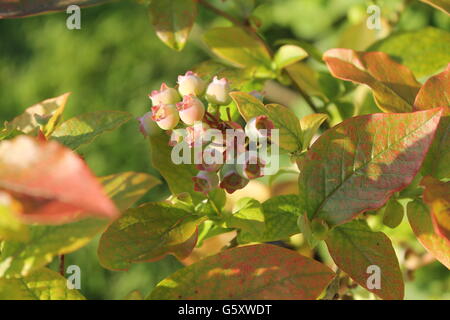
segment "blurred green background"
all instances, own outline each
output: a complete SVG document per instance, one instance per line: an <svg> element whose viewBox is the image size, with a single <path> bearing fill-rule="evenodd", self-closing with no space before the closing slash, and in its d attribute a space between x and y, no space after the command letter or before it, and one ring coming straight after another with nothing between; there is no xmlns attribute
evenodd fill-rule
<svg viewBox="0 0 450 320"><path fill-rule="evenodd" d="M201 35L207 26L226 23L202 8L188 44L182 52L175 52L164 45L156 36L151 26L146 6L133 1L119 1L97 7L82 9L81 18L82 30L67 30L66 25L67 13L56 13L21 19L0 20L0 121L9 120L34 103L71 91L72 95L66 108L65 119L84 112L99 110L125 110L138 117L149 110L150 104L147 94L153 89L157 89L162 81L174 86L177 74L183 74L196 64L211 57L201 41ZM354 28L366 20L366 7L373 2L362 0L274 0L270 1L258 1L261 6L255 11L262 23L262 32L270 44L281 38L292 38L305 40L315 44L321 50L339 46L363 49L370 44L371 39L357 33ZM169 257L159 262L135 265L128 272L111 272L99 267L96 256L97 239L85 248L67 256L66 264L78 264L82 271L82 293L89 299L121 299L132 290L139 289L145 294L160 280L181 266L175 258ZM103 135L90 145L79 149L97 176L131 170L159 175L150 165L148 145L138 129L137 121L130 121L118 130ZM402 14L397 16L403 2L399 0L377 1L381 6L383 15L397 21L396 30L415 30L429 25L450 31L450 19L442 13L415 0ZM407 284L406 298L428 298L450 299L450 276L448 270L436 262L416 272L414 281ZM168 195L167 187L162 185L148 193L142 201L159 200ZM227 9L231 8L229 1L211 1ZM53 267L58 268L55 260Z"/></svg>

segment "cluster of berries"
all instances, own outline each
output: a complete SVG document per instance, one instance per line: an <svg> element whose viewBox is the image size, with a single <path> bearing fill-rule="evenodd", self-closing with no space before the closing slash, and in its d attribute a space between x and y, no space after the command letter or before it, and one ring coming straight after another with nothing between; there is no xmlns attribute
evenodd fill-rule
<svg viewBox="0 0 450 320"><path fill-rule="evenodd" d="M258 116L248 121L244 128L239 123L232 121L228 112L228 120L221 120L217 111L220 106L225 106L231 104L231 98L229 94L231 90L228 80L224 78L220 79L216 77L208 84L195 73L188 71L185 75L179 76L177 88L172 88L163 83L159 90L153 91L149 96L153 105L150 112L139 118L143 134L148 136L156 125L170 134L169 145L173 147L183 142L194 150L194 162L199 172L193 179L194 190L206 194L218 187L225 189L229 194L246 186L250 180L263 176L266 162L256 149L262 145L270 144L271 131L274 127L272 122L267 116Z"/></svg>

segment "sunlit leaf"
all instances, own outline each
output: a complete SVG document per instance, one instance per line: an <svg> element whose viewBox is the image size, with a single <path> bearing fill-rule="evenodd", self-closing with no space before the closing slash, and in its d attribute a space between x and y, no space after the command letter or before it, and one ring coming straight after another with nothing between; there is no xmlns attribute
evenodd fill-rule
<svg viewBox="0 0 450 320"><path fill-rule="evenodd" d="M95 236L103 231L109 223L107 220L93 219L91 218L72 223L55 226L51 226L35 225L29 226L29 238L27 242L9 241L4 241L0 257L0 277L18 277L25 276L37 269L38 269L52 261L53 257L75 251L89 243ZM129 207L151 188L155 185L155 179L147 174L139 173L126 172L123 173L100 178L109 197L113 199L120 210L125 210Z"/></svg>
<svg viewBox="0 0 450 320"><path fill-rule="evenodd" d="M325 220L330 226L342 224L352 219L364 211L376 209L383 206L393 193L401 190L410 184L420 167L432 140L441 115L442 109L432 109L432 110L401 114L374 114L355 117L347 120L327 131L315 142L300 163L299 192L302 209L306 211L310 219L317 218Z"/></svg>
<svg viewBox="0 0 450 320"><path fill-rule="evenodd" d="M445 67L450 60L450 32L444 30L431 27L427 27L416 31L412 31L395 33L371 46L367 51L380 51L388 54L394 59L406 66L414 73L416 77L420 78L431 75Z"/></svg>
<svg viewBox="0 0 450 320"><path fill-rule="evenodd" d="M91 143L96 137L105 132L114 130L131 119L132 117L130 113L119 111L94 111L96 112L87 113L74 117L64 122L53 132L52 137L59 142L74 150L81 146L81 145Z"/></svg>
<svg viewBox="0 0 450 320"><path fill-rule="evenodd" d="M444 107L444 114L437 129L434 141L429 150L422 169L423 175L431 175L439 179L450 178L450 93L448 88L450 88L450 64L445 71L427 80L420 90L416 98L414 106L416 110L426 110L435 107Z"/></svg>
<svg viewBox="0 0 450 320"><path fill-rule="evenodd" d="M424 202L429 206L434 227L437 234L447 239L450 246L450 182L442 182L432 177L428 176L421 181L421 183L425 188L423 195Z"/></svg>
<svg viewBox="0 0 450 320"><path fill-rule="evenodd" d="M218 28L214 28L207 31L204 37L206 43L213 52L221 58L237 67L265 66L265 67L270 68L271 62L270 54L259 39L251 35L238 27L222 27Z"/></svg>
<svg viewBox="0 0 450 320"><path fill-rule="evenodd" d="M118 211L112 202L106 195L100 184L82 159L70 150L55 142L39 141L29 136L19 136L11 140L1 141L0 146L0 187L10 194L22 205L21 216L24 221L55 224L70 222L88 216L95 216L109 218L117 217Z"/></svg>
<svg viewBox="0 0 450 320"><path fill-rule="evenodd" d="M0 19L5 18L16 18L39 14L51 12L56 11L65 11L69 5L87 6L101 4L112 0L55 0L51 1L45 0L0 0Z"/></svg>
<svg viewBox="0 0 450 320"><path fill-rule="evenodd" d="M117 220L112 223L101 237L99 245L98 254L100 262L104 267L114 270L124 270L129 268L132 263L145 262L157 260L170 253L180 258L184 258L189 255L192 250L195 246L197 238L197 226L205 219L167 203L148 203L140 207L128 210Z"/></svg>
<svg viewBox="0 0 450 320"><path fill-rule="evenodd" d="M290 44L287 44L280 47L277 51L274 56L274 63L278 69L282 69L286 67L304 59L309 55L305 50L298 46Z"/></svg>
<svg viewBox="0 0 450 320"><path fill-rule="evenodd" d="M274 197L261 204L254 199L252 205L245 207L231 215L227 220L227 226L240 229L238 236L238 243L261 242L266 242L282 240L286 239L295 234L299 233L297 222L298 217L301 213L301 209L299 206L297 195L287 195Z"/></svg>
<svg viewBox="0 0 450 320"><path fill-rule="evenodd" d="M57 97L45 100L26 109L24 113L18 116L9 122L7 122L5 126L9 133L14 130L29 134L36 135L40 127L45 135L50 135L53 131L58 123L64 110L68 98L71 93L67 93Z"/></svg>
<svg viewBox="0 0 450 320"><path fill-rule="evenodd" d="M197 15L197 1L193 0L171 0L169 1L151 1L149 8L152 19L152 23L159 38L167 45L173 49L179 51L184 47Z"/></svg>
<svg viewBox="0 0 450 320"><path fill-rule="evenodd" d="M85 300L82 294L76 289L69 289L67 285L67 280L62 276L56 272L46 268L42 268L32 274L20 279L0 279L0 300Z"/></svg>
<svg viewBox="0 0 450 320"><path fill-rule="evenodd" d="M300 120L300 124L302 132L302 134L303 150L307 150L309 147L314 136L317 132L323 122L325 122L328 118L329 117L325 114L313 114L305 116L301 119Z"/></svg>
<svg viewBox="0 0 450 320"><path fill-rule="evenodd" d="M28 227L21 221L17 214L15 214L9 206L0 203L0 240L9 240L24 241L28 239L29 237ZM8 196L0 191L0 198Z"/></svg>
<svg viewBox="0 0 450 320"><path fill-rule="evenodd" d="M300 255L294 251L272 245L260 244L229 249L214 256L208 257L196 263L178 271L158 284L152 293L146 298L155 300L170 299L212 299L216 300L227 299L295 299L312 300L317 298L334 276L334 274L328 267L313 260Z"/></svg>
<svg viewBox="0 0 450 320"><path fill-rule="evenodd" d="M319 82L320 76L319 72L318 72L307 64L300 62L287 66L286 70L296 84L304 91L311 96L315 96L327 99L326 95L321 91L323 91Z"/></svg>
<svg viewBox="0 0 450 320"><path fill-rule="evenodd" d="M397 257L390 240L384 233L372 231L364 220L355 220L346 224L334 228L326 241L330 254L337 266L341 269L360 285L384 299L403 299L404 293L404 285ZM372 288L370 279L368 278L372 275L369 266L376 266L380 272L381 279L379 288Z"/></svg>
<svg viewBox="0 0 450 320"><path fill-rule="evenodd" d="M264 105L262 102L250 94L242 92L232 92L230 95L237 105L240 113L246 121L247 121L254 117L261 115L267 115L274 124L275 128L279 130L279 147L288 152L295 152L302 148L302 133L299 120L293 112L288 108L281 105L275 104Z"/></svg>
<svg viewBox="0 0 450 320"><path fill-rule="evenodd" d="M359 52L348 49L332 49L325 52L323 58L333 76L343 80L351 81L367 85L373 90L374 96L378 106L385 112L408 112L412 111L413 103L421 84L417 82L412 73L408 68L394 61L386 54L382 52Z"/></svg>
<svg viewBox="0 0 450 320"><path fill-rule="evenodd" d="M447 240L436 233L433 227L432 219L428 208L421 200L414 200L416 201L409 202L407 206L407 213L410 224L415 234L420 242L435 258L449 269L450 269L450 247Z"/></svg>

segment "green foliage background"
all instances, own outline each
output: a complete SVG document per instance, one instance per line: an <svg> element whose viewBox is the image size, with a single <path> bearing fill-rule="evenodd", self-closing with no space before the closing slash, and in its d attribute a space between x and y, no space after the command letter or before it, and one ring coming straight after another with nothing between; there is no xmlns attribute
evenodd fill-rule
<svg viewBox="0 0 450 320"><path fill-rule="evenodd" d="M197 24L185 49L179 53L168 48L157 38L150 24L146 7L133 1L123 1L82 10L82 30L67 30L65 22L67 16L64 12L21 19L0 20L0 121L11 119L27 107L44 99L60 95L65 92L72 92L65 114L66 118L85 112L99 110L125 110L137 117L148 111L150 104L147 94L165 81L174 86L177 74L182 74L196 64L210 57L200 39L203 30ZM272 0L259 2L264 4L256 11L263 24L262 29L270 44L281 38L295 38L313 42L321 49L344 47L364 49L365 43L354 40L352 27L364 20L369 0ZM132 290L139 289L146 295L156 283L180 267L180 263L172 257L153 263L135 265L127 272L112 272L101 268L96 257L97 239L88 246L66 257L66 265L78 264L82 271L82 293L89 299L121 299ZM103 175L131 170L159 175L150 165L148 144L139 132L137 121L131 121L119 129L105 135L80 151L96 174ZM406 282L406 299L450 299L450 277L447 270L441 264L435 263L417 270L415 282ZM429 25L450 31L450 19L438 11L415 0L401 16L397 28L402 31L419 29ZM202 26L225 24L223 20L201 10L198 20ZM161 185L141 201L158 200L168 195L167 186ZM378 1L382 8L382 14L392 15L401 1ZM402 232L407 233L407 227L390 236L404 240ZM52 267L58 268L56 261Z"/></svg>

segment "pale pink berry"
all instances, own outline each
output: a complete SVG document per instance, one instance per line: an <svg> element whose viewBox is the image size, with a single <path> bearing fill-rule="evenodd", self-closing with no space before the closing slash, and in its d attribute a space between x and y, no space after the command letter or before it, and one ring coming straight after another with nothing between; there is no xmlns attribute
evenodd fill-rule
<svg viewBox="0 0 450 320"><path fill-rule="evenodd" d="M237 157L237 162L236 167L237 171L242 177L250 180L258 178L263 176L264 174L265 161L260 158L257 152L248 151L242 154Z"/></svg>
<svg viewBox="0 0 450 320"><path fill-rule="evenodd" d="M188 125L192 125L196 122L202 120L205 113L205 108L202 102L194 95L190 94L191 95L185 95L182 102L177 103L177 108L179 112L180 117L183 122Z"/></svg>
<svg viewBox="0 0 450 320"><path fill-rule="evenodd" d="M166 130L170 130L176 127L179 122L179 117L178 112L174 104L161 104L152 107L152 118L158 125L161 129Z"/></svg>
<svg viewBox="0 0 450 320"><path fill-rule="evenodd" d="M168 87L165 83L162 83L159 91L157 90L152 91L152 92L149 96L149 97L152 101L152 105L155 106L161 104L175 104L181 100L181 98L176 89Z"/></svg>
<svg viewBox="0 0 450 320"><path fill-rule="evenodd" d="M201 161L202 163L196 164L196 168L202 171L215 172L219 170L222 166L224 162L224 152L225 148L222 146L217 146L211 143L203 149L205 150L200 150L197 156Z"/></svg>
<svg viewBox="0 0 450 320"><path fill-rule="evenodd" d="M185 75L182 75L178 76L178 89L179 93L183 96L192 94L193 95L198 96L202 96L203 95L205 91L206 85L205 81L201 79L198 75L191 71L187 71Z"/></svg>
<svg viewBox="0 0 450 320"><path fill-rule="evenodd" d="M206 98L210 103L220 105L227 105L231 102L231 98L229 94L230 88L229 82L225 78L219 79L215 76L212 81L208 86L206 90Z"/></svg>
<svg viewBox="0 0 450 320"><path fill-rule="evenodd" d="M197 175L196 176L192 178L194 185L194 190L205 194L213 190L218 186L219 182L219 178L217 173L215 172L199 171Z"/></svg>
<svg viewBox="0 0 450 320"><path fill-rule="evenodd" d="M187 130L183 128L179 128L179 129L173 129L170 135L169 146L173 146L172 147L183 141L187 135Z"/></svg>
<svg viewBox="0 0 450 320"><path fill-rule="evenodd" d="M185 138L185 142L191 147L195 146L195 145L199 146L204 144L208 141L204 138L206 134L206 132L211 128L208 124L200 122L198 122L191 126L186 128L187 133Z"/></svg>
<svg viewBox="0 0 450 320"><path fill-rule="evenodd" d="M231 194L237 190L244 188L248 184L249 180L243 177L238 173L234 164L225 164L220 172L220 185L219 183L220 188L224 189Z"/></svg>
<svg viewBox="0 0 450 320"><path fill-rule="evenodd" d="M248 121L245 127L245 132L249 139L254 141L258 140L262 140L269 139L271 135L271 130L274 129L274 125L272 121L265 115L261 115L253 118Z"/></svg>
<svg viewBox="0 0 450 320"><path fill-rule="evenodd" d="M157 125L152 119L152 114L151 112L147 112L147 113L137 119L139 122L140 126L140 130L141 132L145 137L150 136L160 130Z"/></svg>

